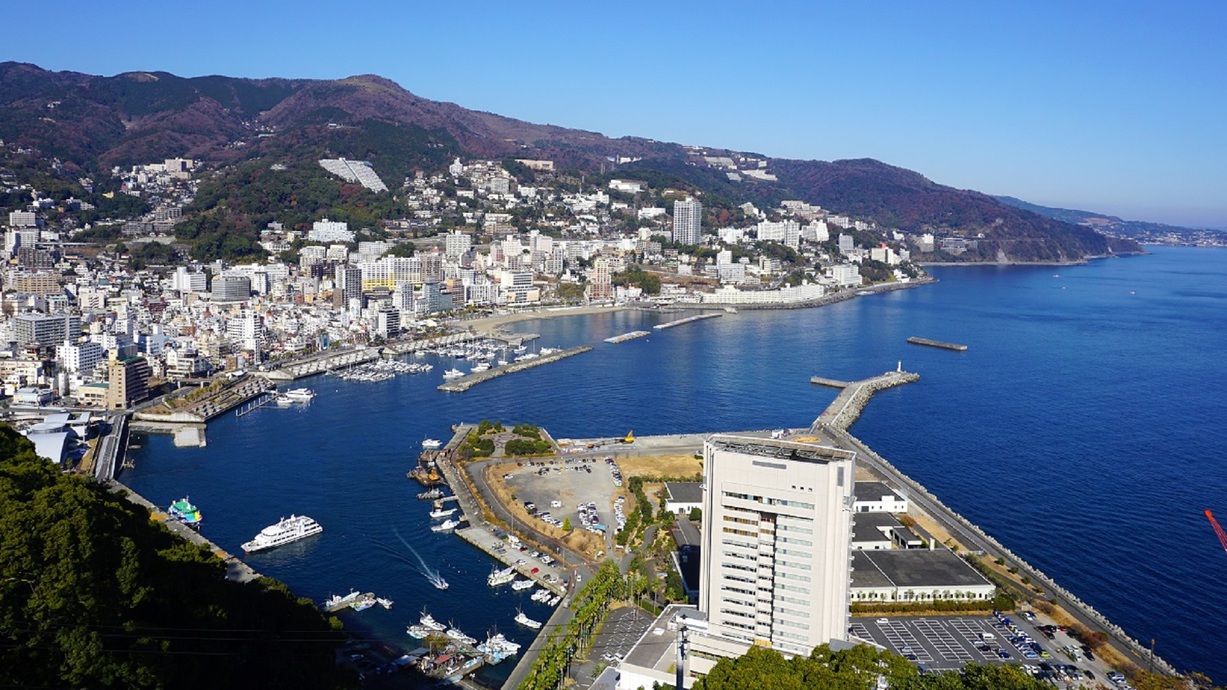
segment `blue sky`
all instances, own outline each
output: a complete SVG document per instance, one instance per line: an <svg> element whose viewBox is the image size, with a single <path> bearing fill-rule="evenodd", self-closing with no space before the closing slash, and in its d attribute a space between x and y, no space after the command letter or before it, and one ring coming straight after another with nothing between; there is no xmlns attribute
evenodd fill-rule
<svg viewBox="0 0 1227 690"><path fill-rule="evenodd" d="M277 3L217 1L205 3L131 2L120 6L71 0L50 13L35 2L5 8L6 37L0 59L35 63L46 68L108 75L135 70L161 70L185 76L335 78L364 73L382 74L421 96L536 122L794 158L832 159L870 157L914 170L942 184L1144 220L1227 228L1227 53L1227 2L885 2L664 2L568 3L366 1Z"/></svg>

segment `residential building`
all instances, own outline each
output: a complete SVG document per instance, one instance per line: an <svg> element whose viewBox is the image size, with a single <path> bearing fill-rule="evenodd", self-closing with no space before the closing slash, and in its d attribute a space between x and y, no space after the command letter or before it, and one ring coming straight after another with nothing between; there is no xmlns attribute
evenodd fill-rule
<svg viewBox="0 0 1227 690"><path fill-rule="evenodd" d="M78 343L67 339L61 344L56 346L56 360L59 367L63 370L85 376L92 372L97 365L104 361L106 354L103 348L99 344L92 342L84 342Z"/></svg>
<svg viewBox="0 0 1227 690"><path fill-rule="evenodd" d="M243 301L249 299L251 295L251 280L249 276L224 274L214 278L212 282L212 301L224 302Z"/></svg>
<svg viewBox="0 0 1227 690"><path fill-rule="evenodd" d="M673 239L682 245L697 245L700 241L701 230L702 204L696 200L680 200L674 202L673 225Z"/></svg>
<svg viewBox="0 0 1227 690"><path fill-rule="evenodd" d="M111 409L124 409L146 398L148 394L148 382L151 372L148 362L139 356L122 360L116 359L110 361L108 367L108 390L106 408Z"/></svg>
<svg viewBox="0 0 1227 690"><path fill-rule="evenodd" d="M18 346L50 346L62 343L66 340L75 340L81 333L81 323L80 316L71 314L57 314L23 313L13 317L13 334Z"/></svg>
<svg viewBox="0 0 1227 690"><path fill-rule="evenodd" d="M708 618L711 640L695 641L695 647L717 657L738 653L753 644L765 644L786 654L808 654L817 645L846 639L849 619L849 557L856 452L808 443L752 436L712 435L704 444L705 473L699 608Z"/></svg>
<svg viewBox="0 0 1227 690"><path fill-rule="evenodd" d="M321 221L315 221L307 237L308 241L323 242L339 242L348 243L354 241L354 233L349 230L347 222L333 222L326 218Z"/></svg>

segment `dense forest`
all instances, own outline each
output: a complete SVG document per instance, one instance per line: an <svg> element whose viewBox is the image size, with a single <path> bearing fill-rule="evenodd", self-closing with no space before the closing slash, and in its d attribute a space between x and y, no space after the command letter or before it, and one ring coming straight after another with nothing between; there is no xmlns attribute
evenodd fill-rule
<svg viewBox="0 0 1227 690"><path fill-rule="evenodd" d="M244 584L225 579L226 565L207 550L178 537L150 519L148 511L89 479L67 475L34 453L32 444L8 426L0 426L0 687L147 688L356 688L356 679L336 665L335 652L344 640L335 619L326 619L308 600L296 598L284 584L267 578Z"/></svg>

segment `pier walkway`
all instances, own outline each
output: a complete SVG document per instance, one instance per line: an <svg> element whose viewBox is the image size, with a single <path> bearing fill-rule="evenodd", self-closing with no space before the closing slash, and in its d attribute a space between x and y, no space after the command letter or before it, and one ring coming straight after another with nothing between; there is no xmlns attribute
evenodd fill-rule
<svg viewBox="0 0 1227 690"><path fill-rule="evenodd" d="M653 328L657 330L663 330L679 326L698 321L722 316L722 313L705 313L684 318L656 325Z"/></svg>
<svg viewBox="0 0 1227 690"><path fill-rule="evenodd" d="M506 365L498 366L482 372L473 373L444 383L438 386L438 390L446 392L463 392L478 384L498 377L551 363L592 350L592 346L584 345L576 347L560 350L539 356L531 359L512 362Z"/></svg>
<svg viewBox="0 0 1227 690"><path fill-rule="evenodd" d="M379 350L375 348L349 346L321 351L280 364L278 368L265 374L268 378L277 381L289 381L324 372L333 369L357 365L376 360L381 356Z"/></svg>
<svg viewBox="0 0 1227 690"><path fill-rule="evenodd" d="M225 577L230 580L238 582L246 582L257 579L262 576L240 560L194 530L169 517L163 510L129 488L114 481L107 481L102 483L112 492L121 493L131 502L146 507L151 513L152 519L160 522L170 531L195 544L205 547L225 562L227 569Z"/></svg>

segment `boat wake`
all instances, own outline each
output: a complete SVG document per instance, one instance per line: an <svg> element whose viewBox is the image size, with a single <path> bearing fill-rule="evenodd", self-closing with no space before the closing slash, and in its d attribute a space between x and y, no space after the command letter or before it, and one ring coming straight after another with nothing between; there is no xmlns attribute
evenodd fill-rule
<svg viewBox="0 0 1227 690"><path fill-rule="evenodd" d="M430 568L413 546L401 536L395 528L393 531L398 540L409 550L414 558L410 558L393 546L377 541L375 543L388 553L396 557L405 563L415 568L435 587L442 590L448 589L449 585L438 570Z"/></svg>

